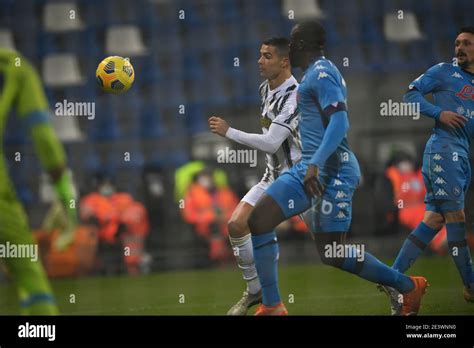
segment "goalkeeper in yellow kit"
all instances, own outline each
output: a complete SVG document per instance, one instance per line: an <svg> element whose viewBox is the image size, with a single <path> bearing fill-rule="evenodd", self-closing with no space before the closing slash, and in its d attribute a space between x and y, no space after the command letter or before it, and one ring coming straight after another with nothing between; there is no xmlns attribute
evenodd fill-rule
<svg viewBox="0 0 474 348"><path fill-rule="evenodd" d="M27 217L22 206L18 200L13 186L8 176L6 162L3 149L3 137L9 111L15 108L17 115L27 127L37 154L44 169L49 173L59 200L62 204L67 221L55 246L60 249L66 247L73 239L77 218L74 202L74 191L70 177L67 172L64 149L55 134L52 126L49 121L48 104L38 74L29 62L22 56L16 52L0 48L0 244L19 245L31 245L35 243L30 232ZM33 261L29 258L13 257L0 259L4 262L17 287L21 313L28 315L43 315L58 314L58 309L50 286L40 260Z"/></svg>

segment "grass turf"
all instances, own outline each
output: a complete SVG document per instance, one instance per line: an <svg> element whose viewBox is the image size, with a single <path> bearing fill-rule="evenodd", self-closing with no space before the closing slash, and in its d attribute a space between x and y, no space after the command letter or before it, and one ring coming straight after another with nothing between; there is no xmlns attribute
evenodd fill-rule
<svg viewBox="0 0 474 348"><path fill-rule="evenodd" d="M135 277L85 278L51 281L62 313L68 315L220 315L225 314L229 307L239 299L245 286L238 269L230 267L222 269L155 273L150 275ZM280 266L280 289L282 297L291 315L389 315L389 306L387 297L377 290L373 284L342 271L318 264ZM419 259L409 274L425 276L431 285L423 300L420 315L474 315L474 303L465 302L462 295L462 284L456 268L449 258L432 257ZM18 314L18 307L13 284L0 284L0 314Z"/></svg>

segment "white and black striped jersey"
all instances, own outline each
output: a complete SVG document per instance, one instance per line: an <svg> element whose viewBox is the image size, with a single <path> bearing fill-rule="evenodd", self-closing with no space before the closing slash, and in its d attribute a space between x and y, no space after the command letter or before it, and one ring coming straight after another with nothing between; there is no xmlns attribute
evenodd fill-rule
<svg viewBox="0 0 474 348"><path fill-rule="evenodd" d="M260 85L259 90L262 98L261 109L261 120L262 132L266 134L271 124L275 124L289 129L291 133L284 141L278 150L273 154L266 154L266 161L267 167L262 181L273 181L284 171L291 167L301 159L301 142L298 129L299 115L297 107L297 95L298 81L292 76L276 88L271 90L267 79Z"/></svg>

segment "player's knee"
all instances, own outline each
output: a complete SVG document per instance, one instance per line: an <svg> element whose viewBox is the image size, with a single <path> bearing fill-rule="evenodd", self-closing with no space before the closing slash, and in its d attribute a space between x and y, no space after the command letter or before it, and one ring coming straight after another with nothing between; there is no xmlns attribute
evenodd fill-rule
<svg viewBox="0 0 474 348"><path fill-rule="evenodd" d="M423 220L424 223L431 228L436 230L440 230L443 226L445 222L443 215L433 212L429 211L428 213L427 211Z"/></svg>
<svg viewBox="0 0 474 348"><path fill-rule="evenodd" d="M246 234L248 233L248 224L240 219L230 219L227 224L229 233L230 236L236 238L242 237Z"/></svg>
<svg viewBox="0 0 474 348"><path fill-rule="evenodd" d="M464 210L457 210L459 211L447 212L444 215L447 223L454 223L461 222L465 222L465 215Z"/></svg>

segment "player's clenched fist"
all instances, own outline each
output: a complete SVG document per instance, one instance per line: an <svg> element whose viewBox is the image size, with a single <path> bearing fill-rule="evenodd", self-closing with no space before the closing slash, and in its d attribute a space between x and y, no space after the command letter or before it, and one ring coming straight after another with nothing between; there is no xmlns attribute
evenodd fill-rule
<svg viewBox="0 0 474 348"><path fill-rule="evenodd" d="M229 128L229 126L227 122L219 117L215 116L211 116L208 121L210 128L212 132L221 136L225 136L227 131Z"/></svg>
<svg viewBox="0 0 474 348"><path fill-rule="evenodd" d="M447 126L451 128L460 128L464 126L467 122L467 118L458 114L454 112L448 111L444 111L440 113L439 121L442 123Z"/></svg>

